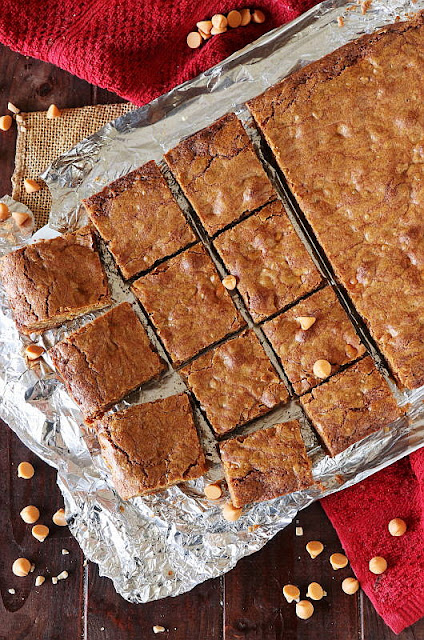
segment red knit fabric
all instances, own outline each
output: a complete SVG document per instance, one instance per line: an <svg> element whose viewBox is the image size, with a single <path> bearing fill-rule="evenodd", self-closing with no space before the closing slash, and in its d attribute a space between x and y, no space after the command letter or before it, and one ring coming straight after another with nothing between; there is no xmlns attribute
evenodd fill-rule
<svg viewBox="0 0 424 640"><path fill-rule="evenodd" d="M354 572L377 611L394 632L398 633L424 616L424 448L356 485L320 501L338 534ZM388 570L378 577L368 570L369 559L378 555L384 557L388 563ZM397 516L407 523L407 532L401 537L392 537L388 530L388 522Z"/></svg>
<svg viewBox="0 0 424 640"><path fill-rule="evenodd" d="M166 1L148 0L32 0L23 7L17 0L3 0L0 18L0 41L14 50L52 63L94 84L106 88L139 105L146 103L177 85L197 75L257 38L266 31L290 20L315 4L317 0L259 0L254 6L263 10L267 17L265 24L251 24L212 38L195 51L186 46L186 37L198 21L229 10L246 6L245 0L219 0L192 2L185 0ZM424 564L423 537L424 489L424 452L398 463L352 488L325 499L322 504L335 527L357 576L378 611L396 633L424 615ZM403 538L392 538L387 531L387 522L394 517L403 517L408 524L408 531ZM382 555L388 560L389 568L383 576L375 577L368 570L368 560L375 555Z"/></svg>
<svg viewBox="0 0 424 640"><path fill-rule="evenodd" d="M114 92L138 105L144 104L175 86L197 75L257 38L265 32L292 19L315 4L317 0L259 0L254 6L263 10L267 18L265 23L230 29L226 33L213 37L196 50L189 49L186 43L187 34L196 28L196 21L210 18L214 13L225 13L232 9L246 7L246 0L214 0L193 2L188 0L52 0L32 0L25 4L25 11L17 0L3 0L0 18L0 42L21 53L50 62L92 83Z"/></svg>

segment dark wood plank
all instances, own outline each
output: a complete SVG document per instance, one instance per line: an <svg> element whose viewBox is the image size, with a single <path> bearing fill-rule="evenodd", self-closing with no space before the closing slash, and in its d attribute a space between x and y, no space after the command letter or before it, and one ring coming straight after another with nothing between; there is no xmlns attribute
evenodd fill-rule
<svg viewBox="0 0 424 640"><path fill-rule="evenodd" d="M169 636L164 634L156 637L169 637L173 640L220 640L222 636L222 593L223 583L222 578L208 581L198 586L190 592L174 598L168 598L141 605L134 605L127 602L116 594L112 582L108 579L99 577L97 566L90 565L89 571L87 616L86 620L87 640L138 640L151 637L155 637L152 630L153 626L160 625L169 631Z"/></svg>
<svg viewBox="0 0 424 640"><path fill-rule="evenodd" d="M25 638L53 640L78 639L82 633L83 579L82 552L67 527L58 527L50 521L53 514L63 503L56 482L56 472L27 449L4 423L0 423L0 448L2 452L0 466L0 491L2 498L1 504L0 537L2 541L0 559L0 591L2 600L0 614L0 640L20 640ZM31 535L31 525L25 524L19 516L20 509L32 503L39 508L41 516L39 522L48 525L51 533L42 544ZM24 578L14 576L11 569L13 561L19 557L25 557L35 564L35 572ZM17 478L17 465L24 460L31 462L36 470L33 479L27 480ZM70 578L53 585L50 578L67 569ZM36 575L46 575L46 582L38 588L34 584ZM69 555L63 555L61 549L68 549ZM7 591L12 588L16 589L14 595Z"/></svg>
<svg viewBox="0 0 424 640"><path fill-rule="evenodd" d="M333 640L355 640L358 636L358 612L357 597L344 595L340 586L342 579L351 574L349 568L333 572L328 559L332 552L342 551L337 536L318 503L298 515L299 524L294 523L280 533L261 551L240 561L236 568L225 577L225 607L224 640L319 640L329 637ZM282 593L283 586L288 583L297 585L301 591L301 598L305 596L308 584L314 581L320 583L329 595L316 603L314 616L307 621L299 620L295 614L295 606L286 602ZM312 561L304 547L311 540L321 540L325 546L323 553ZM295 526L302 526L305 534L298 538L295 534Z"/></svg>

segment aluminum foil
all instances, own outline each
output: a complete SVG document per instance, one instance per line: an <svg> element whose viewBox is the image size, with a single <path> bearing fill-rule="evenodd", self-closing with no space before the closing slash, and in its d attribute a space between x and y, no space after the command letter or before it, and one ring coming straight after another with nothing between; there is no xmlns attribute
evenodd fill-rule
<svg viewBox="0 0 424 640"><path fill-rule="evenodd" d="M100 574L112 578L117 591L131 602L144 602L188 591L197 584L230 570L240 558L258 550L273 536L292 521L297 512L315 500L353 484L420 447L424 442L423 388L407 394L394 389L399 403L409 405L407 417L361 441L333 459L326 456L295 401L248 426L246 432L295 417L300 419L317 484L311 489L247 508L235 524L223 520L219 505L212 505L203 498L203 483L223 477L214 439L200 411L195 416L211 467L206 477L145 498L121 501L112 486L94 435L85 427L80 413L57 380L48 358L29 368L22 354L27 338L18 335L3 291L0 287L0 416L29 448L58 470L58 483L64 497L69 526L88 558L99 565ZM346 10L352 3L327 0L286 26L276 29L204 74L142 108L117 119L55 161L43 176L54 196L49 225L30 238L0 226L0 248L1 254L32 240L76 228L85 222L79 200L99 190L107 183L151 159L161 162L162 154L185 137L232 110L239 114L261 155L260 141L242 104L294 70L363 34L424 7L424 0L375 0L367 14ZM161 382L132 394L120 407L173 394L186 389L180 376L170 367ZM148 326L127 285L121 280L106 249L102 248L114 301L130 300L143 322ZM325 276L336 286L298 221L277 175L261 156L298 231ZM36 339L47 348L69 332L94 317L94 313ZM377 363L379 358L354 316L351 316ZM174 185L175 192L188 217L191 211ZM149 328L150 337L166 360L161 346ZM345 27L337 27L337 16L345 17ZM244 313L242 301L236 295L235 303ZM217 256L213 256L219 270L224 273ZM282 376L281 369L270 352L271 359ZM254 329L263 341L261 329Z"/></svg>

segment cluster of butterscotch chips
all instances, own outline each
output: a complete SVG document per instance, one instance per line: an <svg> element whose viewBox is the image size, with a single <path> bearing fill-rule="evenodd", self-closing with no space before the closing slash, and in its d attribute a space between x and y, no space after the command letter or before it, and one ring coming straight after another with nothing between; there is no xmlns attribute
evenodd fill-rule
<svg viewBox="0 0 424 640"><path fill-rule="evenodd" d="M224 33L230 28L234 29L239 27L246 26L251 22L260 24L265 22L265 14L259 9L250 10L248 7L240 10L232 10L227 15L221 14L215 14L211 19L199 21L196 25L197 31L190 32L187 37L187 43L189 47L194 49L200 47L203 41L207 40L213 36Z"/></svg>

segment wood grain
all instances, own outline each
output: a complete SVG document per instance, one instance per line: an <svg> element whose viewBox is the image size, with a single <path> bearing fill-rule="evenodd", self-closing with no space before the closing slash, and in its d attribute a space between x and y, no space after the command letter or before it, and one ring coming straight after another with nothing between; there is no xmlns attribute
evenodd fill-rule
<svg viewBox="0 0 424 640"><path fill-rule="evenodd" d="M298 515L298 524L304 528L304 537L295 537L295 522L279 534L259 552L244 559L227 576L201 584L188 594L142 605L129 604L117 595L110 580L99 577L96 565L84 567L82 553L68 530L51 526L51 536L41 544L30 535L30 527L20 520L19 511L29 503L40 507L43 522L50 524L51 515L62 503L54 470L36 458L4 424L0 423L0 484L1 500L0 535L2 541L0 559L0 640L144 640L151 637L190 640L408 640L424 640L424 619L398 636L391 633L364 595L348 596L341 591L340 582L350 573L349 568L334 573L327 560L331 552L341 550L335 532L318 504ZM61 108L120 101L117 96L84 82L48 64L24 57L0 46L0 114L5 113L9 99L23 110L45 110L53 102ZM328 591L328 597L316 603L314 616L308 622L296 619L294 605L287 604L281 593L284 583L298 584L304 594L310 581L317 581ZM11 193L10 179L13 171L15 132L13 127L9 132L0 133L0 194ZM20 555L30 557L36 564L36 571L26 578L15 578L10 570L13 560ZM39 588L34 587L35 574L55 575L65 568L69 571L69 579L53 586L49 579ZM36 466L36 475L29 482L16 477L17 464L26 458ZM325 552L312 561L304 548L307 540L320 539L325 545ZM153 636L152 625L162 625L169 630L165 635ZM71 554L62 556L61 548L67 548ZM16 595L8 594L8 588L16 588Z"/></svg>

